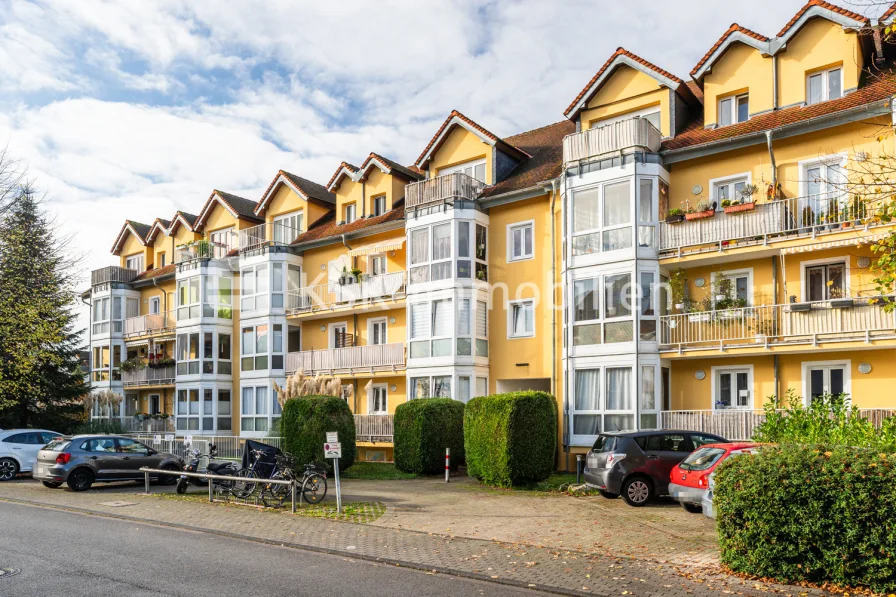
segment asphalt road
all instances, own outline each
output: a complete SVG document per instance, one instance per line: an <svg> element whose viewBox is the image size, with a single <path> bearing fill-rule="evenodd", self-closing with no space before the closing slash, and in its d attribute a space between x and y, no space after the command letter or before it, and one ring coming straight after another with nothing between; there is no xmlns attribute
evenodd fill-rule
<svg viewBox="0 0 896 597"><path fill-rule="evenodd" d="M544 595L538 592L479 581L438 575L360 560L194 532L56 510L0 502L0 597L89 596L141 597L161 595L208 596L259 596L368 597L404 595L427 596L479 596L518 597ZM3 569L20 569L16 575L3 575Z"/></svg>

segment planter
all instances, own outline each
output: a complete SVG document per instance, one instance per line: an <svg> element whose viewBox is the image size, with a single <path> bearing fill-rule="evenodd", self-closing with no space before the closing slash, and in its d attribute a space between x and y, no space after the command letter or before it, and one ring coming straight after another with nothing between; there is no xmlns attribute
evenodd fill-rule
<svg viewBox="0 0 896 597"><path fill-rule="evenodd" d="M748 203L743 203L734 205L730 205L723 208L726 214L731 214L744 212L751 211L755 208L755 202L750 202Z"/></svg>
<svg viewBox="0 0 896 597"><path fill-rule="evenodd" d="M757 343L765 343L768 337L764 334L755 334L755 339Z"/></svg>
<svg viewBox="0 0 896 597"><path fill-rule="evenodd" d="M711 321L711 313L707 312L702 313L692 314L688 315L688 321L694 323L700 323L707 322Z"/></svg>
<svg viewBox="0 0 896 597"><path fill-rule="evenodd" d="M738 310L732 309L724 309L726 310L721 310L717 312L719 319L735 319L739 317L739 313Z"/></svg>
<svg viewBox="0 0 896 597"><path fill-rule="evenodd" d="M832 308L839 309L850 308L854 306L854 300L851 298L842 298L840 299L834 299L830 300Z"/></svg>
<svg viewBox="0 0 896 597"><path fill-rule="evenodd" d="M685 214L685 219L689 221L694 220L709 218L713 217L716 210L710 209L705 211L695 212Z"/></svg>
<svg viewBox="0 0 896 597"><path fill-rule="evenodd" d="M792 303L790 306L790 312L805 312L811 310L811 303L806 302L802 303Z"/></svg>
<svg viewBox="0 0 896 597"><path fill-rule="evenodd" d="M685 218L685 214L679 214L675 215L670 215L665 218L665 223L673 224L682 222Z"/></svg>

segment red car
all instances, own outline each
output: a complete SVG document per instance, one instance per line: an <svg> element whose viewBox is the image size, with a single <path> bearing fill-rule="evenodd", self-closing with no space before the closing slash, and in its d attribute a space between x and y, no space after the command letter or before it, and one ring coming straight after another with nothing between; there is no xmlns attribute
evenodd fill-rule
<svg viewBox="0 0 896 597"><path fill-rule="evenodd" d="M669 493L671 497L679 502L686 511L699 514L702 510L701 502L708 489L709 476L719 464L734 453L748 452L760 445L752 442L733 442L727 443L706 444L694 451L680 463L672 468L670 475Z"/></svg>

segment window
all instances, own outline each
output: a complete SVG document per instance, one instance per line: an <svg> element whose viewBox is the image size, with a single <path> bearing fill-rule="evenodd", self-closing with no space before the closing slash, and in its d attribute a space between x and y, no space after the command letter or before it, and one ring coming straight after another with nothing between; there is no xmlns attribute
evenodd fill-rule
<svg viewBox="0 0 896 597"><path fill-rule="evenodd" d="M452 355L453 317L453 301L450 299L432 301L432 350L431 354L433 357L448 356Z"/></svg>
<svg viewBox="0 0 896 597"><path fill-rule="evenodd" d="M631 185L629 181L605 184L600 187L576 192L573 196L572 218L572 255L577 256L632 248L631 211Z"/></svg>
<svg viewBox="0 0 896 597"><path fill-rule="evenodd" d="M744 308L752 303L752 269L749 270L723 272L712 275L713 286L712 290L715 309Z"/></svg>
<svg viewBox="0 0 896 597"><path fill-rule="evenodd" d="M470 396L471 384L469 376L458 376L458 383L457 400L466 403L470 400Z"/></svg>
<svg viewBox="0 0 896 597"><path fill-rule="evenodd" d="M199 332L195 333L186 333L178 334L176 338L177 363L176 370L176 375L196 375L200 373L199 352Z"/></svg>
<svg viewBox="0 0 896 597"><path fill-rule="evenodd" d="M487 230L485 226L477 223L475 227L475 257L476 279L484 282L488 282L487 259Z"/></svg>
<svg viewBox="0 0 896 597"><path fill-rule="evenodd" d="M472 277L472 273L470 257L470 244L471 240L470 235L470 222L466 221L459 221L457 224L457 254L458 258L457 265L457 278L464 278L468 279Z"/></svg>
<svg viewBox="0 0 896 597"><path fill-rule="evenodd" d="M472 356L472 342L471 337L472 333L471 322L472 299L468 298L459 298L457 302L457 335L456 354L459 356Z"/></svg>
<svg viewBox="0 0 896 597"><path fill-rule="evenodd" d="M369 413L383 415L388 413L387 398L387 385L375 385L371 387Z"/></svg>
<svg viewBox="0 0 896 597"><path fill-rule="evenodd" d="M373 345L382 345L387 343L387 320L384 318L380 319L376 319L368 321L368 344Z"/></svg>
<svg viewBox="0 0 896 597"><path fill-rule="evenodd" d="M645 451L658 452L656 451L667 452L691 453L692 448L684 434L670 433L647 436L644 447Z"/></svg>
<svg viewBox="0 0 896 597"><path fill-rule="evenodd" d="M152 394L148 396L148 410L149 414L161 414L161 404L160 395L156 394Z"/></svg>
<svg viewBox="0 0 896 597"><path fill-rule="evenodd" d="M752 408L752 382L753 372L752 367L737 367L717 368L713 367L714 381L714 409L747 409Z"/></svg>
<svg viewBox="0 0 896 597"><path fill-rule="evenodd" d="M484 301L477 301L475 315L475 353L477 357L488 357L488 304Z"/></svg>
<svg viewBox="0 0 896 597"><path fill-rule="evenodd" d="M346 224L350 223L356 220L356 206L353 202L344 206L344 220Z"/></svg>
<svg viewBox="0 0 896 597"><path fill-rule="evenodd" d="M369 256L368 270L372 276L377 276L387 274L387 262L385 254L377 254Z"/></svg>
<svg viewBox="0 0 896 597"><path fill-rule="evenodd" d="M200 276L196 276L185 280L178 281L177 286L177 317L178 321L200 317Z"/></svg>
<svg viewBox="0 0 896 597"><path fill-rule="evenodd" d="M577 369L575 373L575 392L572 421L573 435L584 436L594 436L601 432L600 397L600 369Z"/></svg>
<svg viewBox="0 0 896 597"><path fill-rule="evenodd" d="M300 234L303 222L303 211L297 211L275 217L273 223L273 239L276 244L289 244Z"/></svg>
<svg viewBox="0 0 896 597"><path fill-rule="evenodd" d="M226 256L232 248L236 248L232 240L234 236L233 228L227 228L222 230L217 230L209 234L209 241L211 242L213 253L213 257L216 259L220 259Z"/></svg>
<svg viewBox="0 0 896 597"><path fill-rule="evenodd" d="M640 340L647 342L655 342L656 338L657 322L656 317L657 313L654 294L654 288L655 274L651 272L640 272L640 317L639 326Z"/></svg>
<svg viewBox="0 0 896 597"><path fill-rule="evenodd" d="M200 412L199 393L199 388L192 389L180 389L177 391L176 422L176 429L180 431L199 431L199 416Z"/></svg>
<svg viewBox="0 0 896 597"><path fill-rule="evenodd" d="M834 263L805 267L806 291L807 300L811 302L824 301L849 296L845 278L846 266L844 262Z"/></svg>
<svg viewBox="0 0 896 597"><path fill-rule="evenodd" d="M263 310L268 308L269 298L268 300L269 283L268 264L259 264L254 267L244 268L241 272L241 282L242 286L241 299L241 309L244 311Z"/></svg>
<svg viewBox="0 0 896 597"><path fill-rule="evenodd" d="M383 215L386 211L386 195L380 195L382 196L373 197L372 202L373 208L372 212L374 216L378 216Z"/></svg>
<svg viewBox="0 0 896 597"><path fill-rule="evenodd" d="M847 197L844 189L847 178L845 171L845 158L838 156L823 161L806 164L802 168L805 183L801 185L802 198L798 200L798 223L800 228L808 228L816 226L827 227L848 219L845 205Z"/></svg>
<svg viewBox="0 0 896 597"><path fill-rule="evenodd" d="M432 379L433 397L451 398L451 376L434 376Z"/></svg>
<svg viewBox="0 0 896 597"><path fill-rule="evenodd" d="M228 375L232 373L231 352L231 334L218 332L218 374L224 374Z"/></svg>
<svg viewBox="0 0 896 597"><path fill-rule="evenodd" d="M631 274L622 274L608 275L604 279L604 343L629 342L633 340L632 304L631 291Z"/></svg>
<svg viewBox="0 0 896 597"><path fill-rule="evenodd" d="M440 170L439 175L445 175L457 172L465 174L482 182L486 182L486 161L483 159L468 162Z"/></svg>
<svg viewBox="0 0 896 597"><path fill-rule="evenodd" d="M571 381L574 393L572 408L572 433L575 445L591 445L596 435L602 432L628 431L635 429L635 406L633 372L632 367L614 367L602 368L594 367L575 370Z"/></svg>
<svg viewBox="0 0 896 597"><path fill-rule="evenodd" d="M159 252L158 257L159 267L162 268L166 266L167 264L167 256L165 252Z"/></svg>
<svg viewBox="0 0 896 597"><path fill-rule="evenodd" d="M601 331L599 301L598 279L574 280L573 291L574 298L573 311L572 346L601 344Z"/></svg>
<svg viewBox="0 0 896 597"><path fill-rule="evenodd" d="M807 75L807 104L813 104L828 100L839 98L843 96L842 83L842 69L839 67L836 68L814 73Z"/></svg>
<svg viewBox="0 0 896 597"><path fill-rule="evenodd" d="M535 335L534 322L534 301L531 300L509 302L510 309L509 310L510 320L508 326L509 333L507 337L512 338L531 337Z"/></svg>
<svg viewBox="0 0 896 597"><path fill-rule="evenodd" d="M713 195L715 200L718 204L717 209L722 209L722 201L738 201L744 198L742 192L751 179L747 176L740 176L718 181L711 181L713 186Z"/></svg>
<svg viewBox="0 0 896 597"><path fill-rule="evenodd" d="M141 254L126 257L125 264L126 269L134 270L138 272L144 272L144 256Z"/></svg>
<svg viewBox="0 0 896 597"><path fill-rule="evenodd" d="M426 358L430 356L430 303L418 303L411 306L410 358Z"/></svg>
<svg viewBox="0 0 896 597"><path fill-rule="evenodd" d="M474 397L484 396L488 395L488 379L485 377L476 377L476 393Z"/></svg>
<svg viewBox="0 0 896 597"><path fill-rule="evenodd" d="M641 385L639 411L640 409L640 429L657 429L659 423L657 411L656 388L656 366L641 366Z"/></svg>
<svg viewBox="0 0 896 597"><path fill-rule="evenodd" d="M718 112L718 122L719 126L725 126L737 123L744 122L749 119L749 106L748 93L730 97L719 100Z"/></svg>
<svg viewBox="0 0 896 597"><path fill-rule="evenodd" d="M606 368L606 400L604 420L604 429L608 431L619 431L635 429L634 414L623 414L631 413L634 409L632 374L632 369L627 367Z"/></svg>
<svg viewBox="0 0 896 597"><path fill-rule="evenodd" d="M97 298L93 300L93 309L92 313L93 327L93 334L108 334L110 329L109 321L110 317L110 298Z"/></svg>
<svg viewBox="0 0 896 597"><path fill-rule="evenodd" d="M241 431L248 432L266 432L268 429L268 415L271 410L268 403L269 397L267 386L259 386L257 387L243 387L241 391L242 393L241 408Z"/></svg>
<svg viewBox="0 0 896 597"><path fill-rule="evenodd" d="M232 423L231 416L232 412L231 391L228 389L217 389L217 431L232 431Z"/></svg>
<svg viewBox="0 0 896 597"><path fill-rule="evenodd" d="M418 399L431 397L430 390L430 378L426 377L421 378L411 378L410 383L411 391L411 397Z"/></svg>
<svg viewBox="0 0 896 597"><path fill-rule="evenodd" d="M270 330L268 324L260 324L255 326L247 326L242 328L241 359L241 371L265 370L268 369L268 339Z"/></svg>
<svg viewBox="0 0 896 597"><path fill-rule="evenodd" d="M149 314L159 314L161 309L161 302L160 297L151 297L149 300Z"/></svg>
<svg viewBox="0 0 896 597"><path fill-rule="evenodd" d="M850 361L841 362L825 362L803 363L803 372L804 401L807 407L813 402L820 400L828 396L850 395Z"/></svg>
<svg viewBox="0 0 896 597"><path fill-rule="evenodd" d="M432 227L432 237L433 241L432 254L432 281L447 279L452 277L451 264L451 223L436 225Z"/></svg>
<svg viewBox="0 0 896 597"><path fill-rule="evenodd" d="M641 178L638 182L638 241L639 247L645 247L656 248L656 240L655 223L657 219L654 196L655 181L651 178Z"/></svg>
<svg viewBox="0 0 896 597"><path fill-rule="evenodd" d="M429 227L413 229L410 234L410 281L413 283L428 282L430 278L429 273Z"/></svg>
<svg viewBox="0 0 896 597"><path fill-rule="evenodd" d="M533 258L534 254L533 244L534 240L534 221L520 223L507 226L508 232L508 252L507 261L513 261L525 260Z"/></svg>
<svg viewBox="0 0 896 597"><path fill-rule="evenodd" d="M214 359L215 353L214 336L214 332L203 332L202 373L205 374L214 374Z"/></svg>

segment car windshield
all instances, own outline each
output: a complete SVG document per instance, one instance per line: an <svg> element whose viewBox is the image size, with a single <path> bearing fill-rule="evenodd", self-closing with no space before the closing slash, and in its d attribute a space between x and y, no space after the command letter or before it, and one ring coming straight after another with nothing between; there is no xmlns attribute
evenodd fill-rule
<svg viewBox="0 0 896 597"><path fill-rule="evenodd" d="M681 469L686 470L697 471L706 470L712 466L725 454L725 450L721 448L709 447L704 447L695 451L682 461L680 465Z"/></svg>
<svg viewBox="0 0 896 597"><path fill-rule="evenodd" d="M59 451L63 451L67 448L71 441L64 439L60 438L58 439L54 439L43 448L44 450Z"/></svg>
<svg viewBox="0 0 896 597"><path fill-rule="evenodd" d="M592 451L597 452L612 452L615 448L617 439L615 436L599 435L598 436L592 448Z"/></svg>

